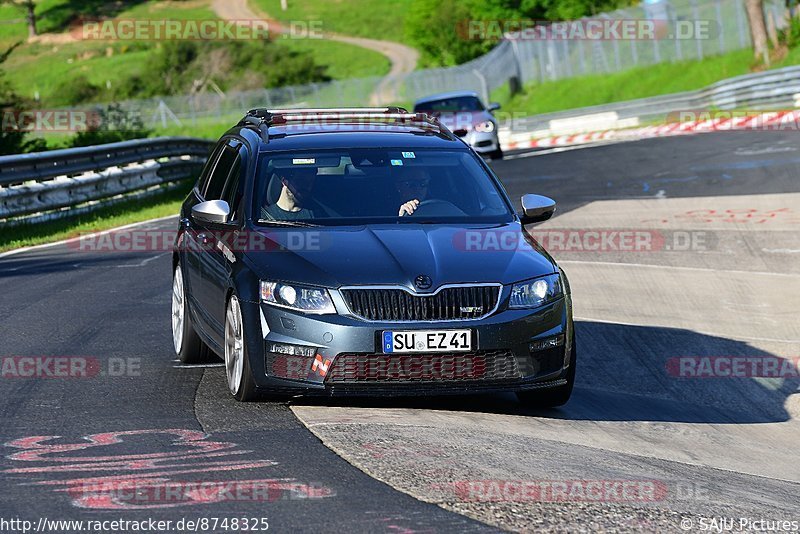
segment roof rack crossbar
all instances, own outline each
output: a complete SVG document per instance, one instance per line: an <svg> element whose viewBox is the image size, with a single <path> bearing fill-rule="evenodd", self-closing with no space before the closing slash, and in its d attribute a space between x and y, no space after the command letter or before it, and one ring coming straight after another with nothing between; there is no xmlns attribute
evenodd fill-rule
<svg viewBox="0 0 800 534"><path fill-rule="evenodd" d="M391 123L434 129L442 133L449 133L437 118L423 113L409 113L405 108L392 106L383 108L316 108L294 109L277 109L257 108L248 111L246 116L240 121L240 125L254 128L258 130L264 142L269 143L269 128L273 126L312 121L338 120L345 121Z"/></svg>
<svg viewBox="0 0 800 534"><path fill-rule="evenodd" d="M282 114L306 114L331 113L409 113L405 108L397 106L390 106L388 107L361 107L339 108L287 108L279 109L257 108L248 111L246 115L262 116L269 114L275 115Z"/></svg>

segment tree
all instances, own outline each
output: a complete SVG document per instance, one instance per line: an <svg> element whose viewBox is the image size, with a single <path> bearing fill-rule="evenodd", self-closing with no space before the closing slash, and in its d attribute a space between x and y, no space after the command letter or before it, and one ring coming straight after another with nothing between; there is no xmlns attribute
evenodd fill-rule
<svg viewBox="0 0 800 534"><path fill-rule="evenodd" d="M9 4L19 8L25 10L28 28L29 38L38 35L36 25L35 3L34 0L0 0L0 4Z"/></svg>
<svg viewBox="0 0 800 534"><path fill-rule="evenodd" d="M0 68L0 155L5 155L42 150L46 149L46 143L42 138L27 139L27 132L17 126L17 119L28 103L23 100L13 89L10 83L6 80L4 71ZM20 41L7 50L0 52L0 65L8 58L15 48L21 45Z"/></svg>
<svg viewBox="0 0 800 534"><path fill-rule="evenodd" d="M767 33L762 4L762 0L745 0L745 5L748 16L754 50L754 54L756 58L761 58L768 67L770 63L769 52L767 41Z"/></svg>

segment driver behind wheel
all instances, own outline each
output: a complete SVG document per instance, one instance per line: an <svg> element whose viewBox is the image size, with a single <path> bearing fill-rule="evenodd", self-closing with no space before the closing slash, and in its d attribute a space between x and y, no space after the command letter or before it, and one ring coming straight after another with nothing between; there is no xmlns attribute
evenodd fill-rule
<svg viewBox="0 0 800 534"><path fill-rule="evenodd" d="M408 167L402 170L395 178L395 186L398 192L400 198L401 204L398 215L401 216L412 215L423 201L427 198L430 178L427 172L422 168Z"/></svg>

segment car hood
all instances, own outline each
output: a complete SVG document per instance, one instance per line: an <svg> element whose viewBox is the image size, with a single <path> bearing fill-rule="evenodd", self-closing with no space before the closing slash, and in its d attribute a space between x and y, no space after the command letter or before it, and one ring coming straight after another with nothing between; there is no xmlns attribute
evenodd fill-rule
<svg viewBox="0 0 800 534"><path fill-rule="evenodd" d="M352 285L403 285L412 289L414 279L420 275L429 276L432 282L431 291L444 284L478 282L507 284L555 272L557 267L551 257L522 228L518 222L500 225L464 227L412 224L330 228L286 229L269 228L256 230L270 245L246 252L247 258L260 278L335 288Z"/></svg>

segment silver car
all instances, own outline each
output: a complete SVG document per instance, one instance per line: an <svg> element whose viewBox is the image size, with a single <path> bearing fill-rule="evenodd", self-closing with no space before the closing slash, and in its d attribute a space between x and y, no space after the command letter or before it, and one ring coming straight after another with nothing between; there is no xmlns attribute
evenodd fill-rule
<svg viewBox="0 0 800 534"><path fill-rule="evenodd" d="M458 136L462 138L480 155L494 159L502 159L503 153L499 142L497 120L491 112L500 109L500 105L496 103L491 103L486 107L475 92L467 91L459 91L434 95L418 100L414 105L414 112L421 112L436 116L446 126Z"/></svg>

